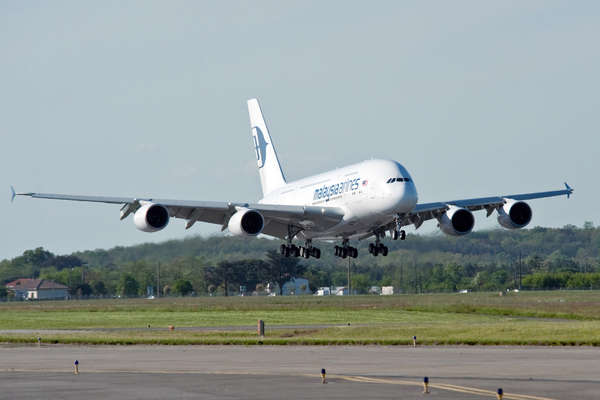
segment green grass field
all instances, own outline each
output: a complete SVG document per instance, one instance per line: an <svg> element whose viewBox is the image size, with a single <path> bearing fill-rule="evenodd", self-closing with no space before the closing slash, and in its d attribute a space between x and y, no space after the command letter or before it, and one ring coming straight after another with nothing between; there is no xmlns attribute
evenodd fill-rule
<svg viewBox="0 0 600 400"><path fill-rule="evenodd" d="M600 345L600 292L586 291L511 292L502 297L497 293L435 294L381 296L310 296L169 298L149 300L112 300L0 303L0 342L36 343L38 336L43 336L43 343L140 344L374 344L411 345L415 334L419 344L524 345ZM256 326L258 318L265 321L266 335L262 338L254 331L214 331L217 327ZM38 334L30 330L65 330L60 332ZM286 325L301 325L301 329L276 329ZM29 330L25 334L7 330ZM319 329L317 325L337 325ZM188 330L177 330L178 327L193 327ZM167 326L175 326L175 331L166 330ZM147 329L148 325L160 330Z"/></svg>

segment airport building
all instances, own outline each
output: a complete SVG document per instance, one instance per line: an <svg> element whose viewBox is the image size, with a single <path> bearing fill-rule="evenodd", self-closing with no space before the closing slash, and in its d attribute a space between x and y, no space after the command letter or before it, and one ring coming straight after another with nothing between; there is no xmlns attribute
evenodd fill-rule
<svg viewBox="0 0 600 400"><path fill-rule="evenodd" d="M305 295L310 294L309 283L308 279L304 278L294 278L283 285L283 295ZM280 292L277 284L271 284L267 286L267 292L272 293L279 295Z"/></svg>
<svg viewBox="0 0 600 400"><path fill-rule="evenodd" d="M7 284L6 287L9 291L13 293L15 299L50 299L65 298L68 294L68 287L64 285L42 279L18 279Z"/></svg>

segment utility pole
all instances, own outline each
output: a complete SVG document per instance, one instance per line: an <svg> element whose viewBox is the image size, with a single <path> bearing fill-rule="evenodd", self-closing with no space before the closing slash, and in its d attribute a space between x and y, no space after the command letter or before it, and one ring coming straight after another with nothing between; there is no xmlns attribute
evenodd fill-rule
<svg viewBox="0 0 600 400"><path fill-rule="evenodd" d="M403 259L401 254L400 257L400 286L402 292L403 284Z"/></svg>
<svg viewBox="0 0 600 400"><path fill-rule="evenodd" d="M414 264L415 278L415 291L416 293L418 289L417 278L417 263L416 259Z"/></svg>
<svg viewBox="0 0 600 400"><path fill-rule="evenodd" d="M351 293L351 286L350 269L350 263L351 257L348 257L348 295L352 294Z"/></svg>
<svg viewBox="0 0 600 400"><path fill-rule="evenodd" d="M82 268L81 275L81 279L83 285L84 282L84 267L88 265L88 264L83 263L85 264L82 264L81 267Z"/></svg>
<svg viewBox="0 0 600 400"><path fill-rule="evenodd" d="M521 290L522 278L522 267L521 252L519 252L519 290Z"/></svg>
<svg viewBox="0 0 600 400"><path fill-rule="evenodd" d="M157 262L157 298L160 298L160 262Z"/></svg>

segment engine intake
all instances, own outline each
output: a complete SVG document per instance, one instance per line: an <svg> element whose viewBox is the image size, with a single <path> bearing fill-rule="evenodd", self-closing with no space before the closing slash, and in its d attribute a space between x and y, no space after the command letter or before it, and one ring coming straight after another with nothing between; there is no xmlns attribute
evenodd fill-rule
<svg viewBox="0 0 600 400"><path fill-rule="evenodd" d="M163 229L168 225L170 218L167 208L160 204L148 203L145 204L136 211L133 220L134 220L134 224L139 230L150 233L159 231Z"/></svg>
<svg viewBox="0 0 600 400"><path fill-rule="evenodd" d="M475 220L473 214L467 209L454 206L451 206L449 210L445 212L439 220L439 228L444 233L451 236L460 236L465 235L471 232L474 226L474 222Z"/></svg>
<svg viewBox="0 0 600 400"><path fill-rule="evenodd" d="M512 200L508 200L498 211L497 221L503 227L509 229L519 229L528 225L532 219L532 209L527 203L520 201Z"/></svg>
<svg viewBox="0 0 600 400"><path fill-rule="evenodd" d="M240 208L229 220L228 226L232 234L239 237L251 237L256 236L261 233L264 227L264 219L261 213L256 210L245 208Z"/></svg>

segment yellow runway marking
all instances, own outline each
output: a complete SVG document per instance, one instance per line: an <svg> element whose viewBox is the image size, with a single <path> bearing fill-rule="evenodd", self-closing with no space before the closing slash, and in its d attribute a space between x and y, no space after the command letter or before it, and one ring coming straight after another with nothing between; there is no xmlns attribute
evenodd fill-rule
<svg viewBox="0 0 600 400"><path fill-rule="evenodd" d="M290 376L300 376L313 378L321 378L320 374L299 374L248 372L231 372L217 371L213 372L191 371L157 371L151 370L143 371L121 370L82 370L81 374L92 373L117 373L121 374L125 373L138 374L146 373L153 374L192 374L235 375ZM337 379L365 383L392 384L410 386L422 386L423 382L379 378L375 378L360 376L349 376L328 374L326 379ZM497 395L495 391L474 388L442 383L438 384L429 382L429 388L444 390L483 396L489 396L496 397ZM73 374L73 370L61 369L9 369L5 368L0 370L6 372L56 372ZM502 398L513 400L555 400L549 398L507 393L505 392Z"/></svg>
<svg viewBox="0 0 600 400"><path fill-rule="evenodd" d="M482 389L472 388L462 386L447 384L436 384L429 383L429 388L435 388L445 390L452 391L496 397L497 396L496 392ZM354 381L363 382L379 383L422 386L422 382L404 381L390 379L386 379L363 377L357 376L353 377L341 376L334 376L337 378ZM515 400L552 400L554 399L524 395L504 393L504 398Z"/></svg>

